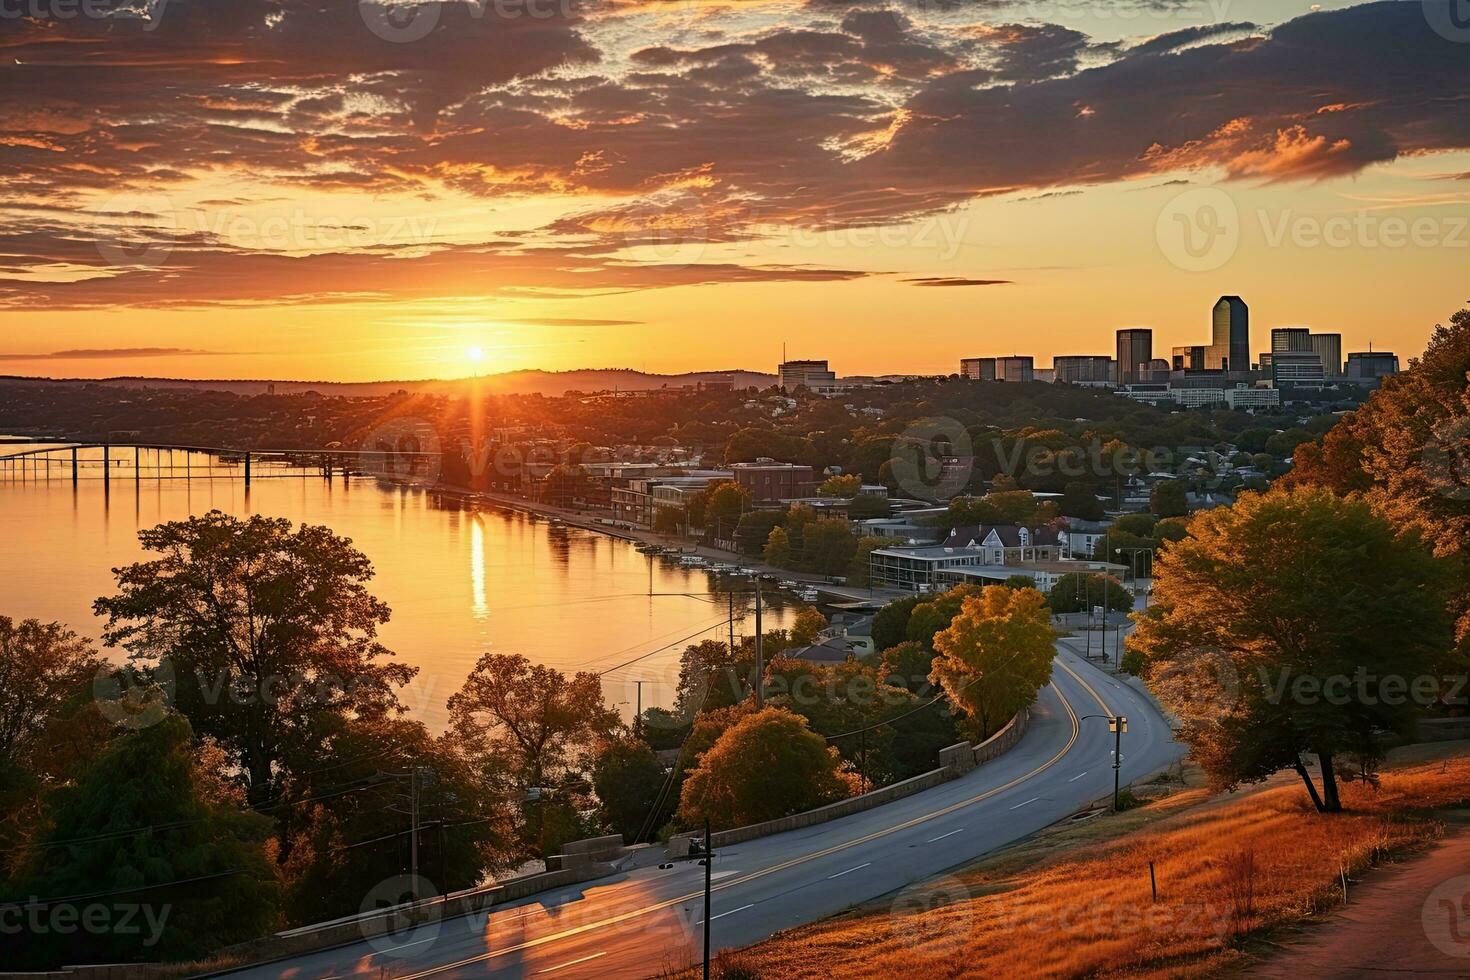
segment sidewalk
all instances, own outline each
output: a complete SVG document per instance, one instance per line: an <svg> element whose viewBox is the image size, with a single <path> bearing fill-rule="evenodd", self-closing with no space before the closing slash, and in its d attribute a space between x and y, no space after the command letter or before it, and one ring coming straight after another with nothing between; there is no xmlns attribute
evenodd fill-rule
<svg viewBox="0 0 1470 980"><path fill-rule="evenodd" d="M1372 871L1362 883L1349 882L1349 904L1318 924L1310 925L1281 942L1282 952L1266 956L1258 965L1243 972L1245 976L1286 980L1313 980L1325 978L1378 977L1387 974L1470 978L1470 812L1460 811L1450 816L1449 835L1429 852L1384 869Z"/></svg>

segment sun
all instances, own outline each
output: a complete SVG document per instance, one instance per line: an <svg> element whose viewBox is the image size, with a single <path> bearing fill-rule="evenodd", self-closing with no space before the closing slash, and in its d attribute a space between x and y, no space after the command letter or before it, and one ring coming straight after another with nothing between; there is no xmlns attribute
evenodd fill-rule
<svg viewBox="0 0 1470 980"><path fill-rule="evenodd" d="M467 359L473 363L480 363L484 361L485 355L483 348L476 346L468 348L466 352Z"/></svg>

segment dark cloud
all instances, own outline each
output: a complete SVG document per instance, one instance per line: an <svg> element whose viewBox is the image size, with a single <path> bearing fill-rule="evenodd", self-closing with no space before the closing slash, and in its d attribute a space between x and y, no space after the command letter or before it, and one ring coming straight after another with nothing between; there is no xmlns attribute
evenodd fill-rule
<svg viewBox="0 0 1470 980"><path fill-rule="evenodd" d="M1247 22L1229 22L1192 26L1158 35L1148 40L1129 47L1128 52L1133 55L1166 53L1185 46L1225 35L1240 34L1259 30L1258 25Z"/></svg>
<svg viewBox="0 0 1470 980"><path fill-rule="evenodd" d="M0 353L0 361L97 359L138 358L189 355L210 355L218 352L195 349L168 347L137 347L131 348L69 349L45 353Z"/></svg>
<svg viewBox="0 0 1470 980"><path fill-rule="evenodd" d="M951 277L925 277L919 278L904 279L900 281L922 287L961 287L984 286L1013 284L1012 280L988 280Z"/></svg>

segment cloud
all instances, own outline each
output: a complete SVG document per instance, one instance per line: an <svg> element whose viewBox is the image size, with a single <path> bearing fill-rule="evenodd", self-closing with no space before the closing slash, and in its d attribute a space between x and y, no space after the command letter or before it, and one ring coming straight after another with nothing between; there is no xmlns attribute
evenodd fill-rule
<svg viewBox="0 0 1470 980"><path fill-rule="evenodd" d="M922 287L964 287L1014 284L1011 280L989 280L952 277L924 277L918 278L903 279L899 281Z"/></svg>
<svg viewBox="0 0 1470 980"><path fill-rule="evenodd" d="M100 348L94 349L84 348L60 350L46 353L8 353L0 352L0 361L72 360L87 359L150 358L156 357L210 355L222 353L208 350L168 347L134 347L132 348Z"/></svg>

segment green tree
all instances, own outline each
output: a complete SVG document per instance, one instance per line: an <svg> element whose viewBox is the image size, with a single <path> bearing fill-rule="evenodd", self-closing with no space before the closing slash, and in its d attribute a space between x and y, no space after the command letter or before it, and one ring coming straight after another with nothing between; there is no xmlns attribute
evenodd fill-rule
<svg viewBox="0 0 1470 980"><path fill-rule="evenodd" d="M1083 612L1094 606L1103 606L1110 611L1130 611L1133 607L1133 596L1126 587L1111 575L1076 573L1069 573L1058 578L1048 595L1048 604L1052 612L1060 614Z"/></svg>
<svg viewBox="0 0 1470 980"><path fill-rule="evenodd" d="M857 541L850 524L844 520L833 518L823 518L806 524L803 528L802 551L803 565L812 572L827 576L839 575L847 570L856 551Z"/></svg>
<svg viewBox="0 0 1470 980"><path fill-rule="evenodd" d="M1064 516L1093 521L1100 521L1104 519L1105 513L1102 503L1098 500L1095 487L1087 483L1073 482L1066 485L1060 505L1061 512Z"/></svg>
<svg viewBox="0 0 1470 980"><path fill-rule="evenodd" d="M919 595L910 595L888 602L875 614L872 629L872 635L875 647L879 650L885 650L906 640L908 624L914 610L921 600Z"/></svg>
<svg viewBox="0 0 1470 980"><path fill-rule="evenodd" d="M785 709L772 707L743 717L720 736L683 783L678 814L684 826L699 827L707 818L715 829L727 829L776 819L834 802L854 793L854 776L842 771L839 753L808 727L805 719Z"/></svg>
<svg viewBox="0 0 1470 980"><path fill-rule="evenodd" d="M885 547L890 543L883 538L874 536L862 536L857 539L856 546L846 572L847 584L856 587L867 587L871 581L871 555L874 550Z"/></svg>
<svg viewBox="0 0 1470 980"><path fill-rule="evenodd" d="M1362 501L1343 500L1320 488L1301 488L1265 495L1243 494L1233 507L1211 510L1193 518L1190 537L1170 546L1155 563L1155 603L1129 641L1143 655L1143 674L1160 700L1184 722L1180 733L1217 788L1257 782L1284 768L1299 773L1319 810L1340 810L1336 768L1351 754L1365 771L1371 770L1387 735L1409 732L1421 708L1407 692L1415 679L1463 668L1449 661L1450 628L1445 602L1445 571L1414 533L1400 537ZM1307 752L1318 756L1323 783L1320 795L1301 759Z"/></svg>
<svg viewBox="0 0 1470 980"><path fill-rule="evenodd" d="M778 526L772 528L766 542L763 554L764 561L768 564L780 568L790 568L792 563L792 551L789 537L784 528Z"/></svg>
<svg viewBox="0 0 1470 980"><path fill-rule="evenodd" d="M366 590L373 571L368 558L328 528L257 516L241 520L216 510L184 521L166 523L138 533L142 547L160 557L116 569L119 594L97 599L93 609L107 618L104 642L127 649L135 663L167 663L173 675L175 704L199 734L217 740L240 767L254 803L271 798L279 763L285 745L300 739L318 713L378 716L403 711L395 690L414 676L418 669L385 661L392 655L377 639L377 630L390 616L389 609Z"/></svg>
<svg viewBox="0 0 1470 980"><path fill-rule="evenodd" d="M735 532L736 545L741 554L749 556L760 556L774 528L784 523L786 514L778 510L757 509L747 511L740 519Z"/></svg>
<svg viewBox="0 0 1470 980"><path fill-rule="evenodd" d="M969 715L975 738L983 739L997 731L1018 712L1032 705L1041 687L1050 682L1055 640L1043 595L1034 589L1014 590L1001 586L986 586L979 594L966 597L960 612L948 628L933 637L938 654L930 677L944 689L950 700Z"/></svg>
<svg viewBox="0 0 1470 980"><path fill-rule="evenodd" d="M680 672L677 688L676 714L688 724L701 712L730 706L744 699L753 680L754 658L743 649L732 651L726 642L706 640L687 646L681 655Z"/></svg>
<svg viewBox="0 0 1470 980"><path fill-rule="evenodd" d="M742 515L750 506L752 498L750 492L731 482L724 482L711 486L704 516L704 528L712 535L718 535L722 538L733 537Z"/></svg>
<svg viewBox="0 0 1470 980"><path fill-rule="evenodd" d="M270 818L243 811L240 792L203 766L187 719L169 714L156 724L120 737L105 748L72 785L57 790L48 807L47 830L27 856L17 881L5 890L4 901L27 901L35 897L96 896L111 909L110 894L141 907L136 932L117 928L27 931L6 940L7 967L58 968L62 963L164 961L201 957L223 946L265 934L279 925L279 889L264 847L273 827Z"/></svg>
<svg viewBox="0 0 1470 980"><path fill-rule="evenodd" d="M653 522L653 530L660 535L673 536L682 534L689 525L689 515L687 509L679 507L660 507L655 510Z"/></svg>
<svg viewBox="0 0 1470 980"><path fill-rule="evenodd" d="M1162 518L1187 516L1189 512L1187 492L1188 488L1181 479L1165 479L1156 484L1150 495L1150 510L1156 516Z"/></svg>
<svg viewBox="0 0 1470 980"><path fill-rule="evenodd" d="M599 749L592 765L592 779L603 821L612 832L621 834L627 844L640 843L650 839L672 816L677 798L665 790L667 774L651 747L640 739L623 736L609 739Z"/></svg>

